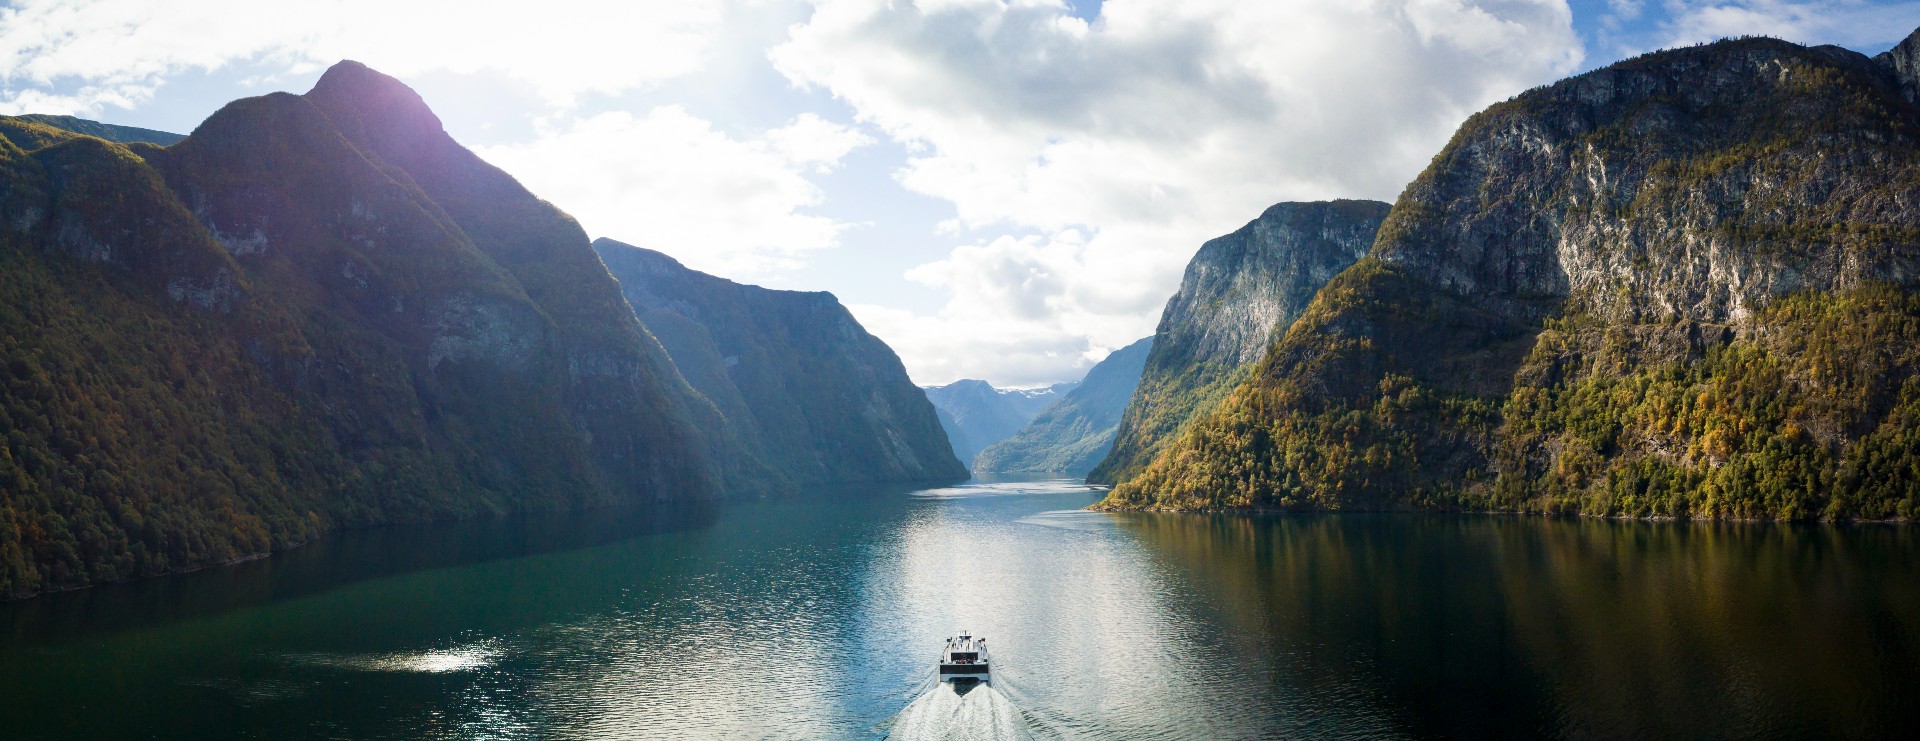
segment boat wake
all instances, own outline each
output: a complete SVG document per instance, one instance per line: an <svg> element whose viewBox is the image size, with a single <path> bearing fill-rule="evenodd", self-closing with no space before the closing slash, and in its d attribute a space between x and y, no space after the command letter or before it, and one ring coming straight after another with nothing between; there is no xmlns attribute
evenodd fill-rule
<svg viewBox="0 0 1920 741"><path fill-rule="evenodd" d="M904 741L980 739L1033 739L1028 718L1018 707L988 684L957 684L936 682L934 686L912 702L896 716L887 737Z"/></svg>

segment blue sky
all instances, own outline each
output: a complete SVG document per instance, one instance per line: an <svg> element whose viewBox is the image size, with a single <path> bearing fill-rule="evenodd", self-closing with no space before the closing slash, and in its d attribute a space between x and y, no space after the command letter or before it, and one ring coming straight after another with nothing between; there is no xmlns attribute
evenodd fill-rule
<svg viewBox="0 0 1920 741"><path fill-rule="evenodd" d="M65 112L113 122L185 132L228 100L278 90L304 92L332 61L352 57L403 79L423 95L455 137L579 218L590 233L662 250L701 270L770 287L833 291L900 354L917 382L933 384L970 376L1019 387L1075 378L1107 352L1149 334L1186 261L1204 239L1236 229L1273 201L1357 197L1391 201L1469 113L1527 88L1660 47L1753 33L1878 53L1920 26L1920 3L1822 0L1276 0L1071 0L746 0L669 4L547 0L534 18L449 0L326 0L289 4L217 0L14 2L0 12L0 112Z"/></svg>

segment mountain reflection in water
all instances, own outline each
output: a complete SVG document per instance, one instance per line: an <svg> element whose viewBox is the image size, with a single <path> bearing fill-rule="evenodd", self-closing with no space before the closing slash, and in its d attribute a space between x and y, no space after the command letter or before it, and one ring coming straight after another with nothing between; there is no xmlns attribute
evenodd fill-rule
<svg viewBox="0 0 1920 741"><path fill-rule="evenodd" d="M1911 528L1702 525L1479 516L1102 514L1080 510L1101 494L1074 483L1011 481L924 491L847 489L699 512L584 513L555 519L364 531L255 564L0 606L0 705L10 737L697 738L1122 738L1552 736L1817 737L1894 735L1920 719L1907 701L1920 685L1920 547ZM934 681L933 666L945 637L966 628L994 644L994 683L965 690Z"/></svg>

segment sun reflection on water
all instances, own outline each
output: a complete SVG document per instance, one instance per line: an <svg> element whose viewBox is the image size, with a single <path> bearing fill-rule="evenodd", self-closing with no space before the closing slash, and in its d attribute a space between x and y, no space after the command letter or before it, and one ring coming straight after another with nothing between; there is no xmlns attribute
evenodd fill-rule
<svg viewBox="0 0 1920 741"><path fill-rule="evenodd" d="M370 654L327 654L311 653L286 655L284 659L295 665L367 672L428 673L447 673L472 671L486 668L496 663L504 653L498 641L490 639L452 648Z"/></svg>

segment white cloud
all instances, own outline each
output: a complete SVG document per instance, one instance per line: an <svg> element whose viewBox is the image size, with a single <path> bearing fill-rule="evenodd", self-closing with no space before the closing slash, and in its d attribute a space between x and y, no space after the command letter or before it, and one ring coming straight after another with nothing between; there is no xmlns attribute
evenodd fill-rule
<svg viewBox="0 0 1920 741"><path fill-rule="evenodd" d="M906 188L954 203L958 228L1037 235L958 247L945 259L909 274L950 291L948 306L935 315L863 314L906 358L918 381L929 383L975 373L1006 384L1059 380L1094 355L1149 333L1185 262L1203 240L1237 228L1273 202L1361 196L1389 200L1421 169L1467 115L1499 99L1571 72L1582 56L1562 0L1299 0L1259 4L1224 0L1109 0L1091 25L1056 0L946 0L911 4L878 0L819 0L812 18L769 54L778 69L796 83L829 91L910 152L897 177Z"/></svg>
<svg viewBox="0 0 1920 741"><path fill-rule="evenodd" d="M1816 0L1797 2L1782 0L1669 0L1662 47L1714 41L1722 38L1746 35L1765 35L1808 44L1839 44L1857 48L1890 47L1910 34L1920 22L1920 2L1875 3L1862 0Z"/></svg>
<svg viewBox="0 0 1920 741"><path fill-rule="evenodd" d="M732 277L750 277L788 266L796 254L835 245L846 224L804 212L825 196L805 175L833 168L848 152L873 140L855 130L803 113L790 124L752 138L736 139L676 106L662 106L641 117L616 111L542 126L537 138L529 143L483 148L477 152L580 220L589 232L673 254L691 267Z"/></svg>
<svg viewBox="0 0 1920 741"><path fill-rule="evenodd" d="M923 314L871 305L850 307L863 324L897 350L917 384L941 384L964 378L985 378L1001 386L1036 386L1075 378L1111 351L1151 333L1151 325L1140 327L1140 297L1126 277L1171 269L1178 270L1188 255L1169 251L1144 251L1101 258L1088 254L1093 245L1082 232L1070 229L1044 236L1006 236L953 249L947 258L913 268L905 279L948 292L950 298L938 312ZM1165 235L1128 235L1141 241L1165 240ZM1165 295L1147 297L1156 315Z"/></svg>
<svg viewBox="0 0 1920 741"><path fill-rule="evenodd" d="M149 99L168 77L189 70L213 70L242 60L262 60L289 70L310 70L349 57L401 78L433 70L460 73L488 72L524 83L555 104L568 104L587 93L617 93L696 71L727 10L722 2L630 3L601 0L547 0L502 11L456 0L310 0L295 3L226 0L21 0L0 11L0 77L9 89L0 104L16 110L49 103L12 90L72 83L87 90L64 98L64 108L84 113L109 105L127 107Z"/></svg>
<svg viewBox="0 0 1920 741"><path fill-rule="evenodd" d="M767 132L764 138L771 148L787 157L792 163L811 166L817 172L831 171L850 151L875 142L871 137L852 128L827 121L812 113L803 113L786 127Z"/></svg>

